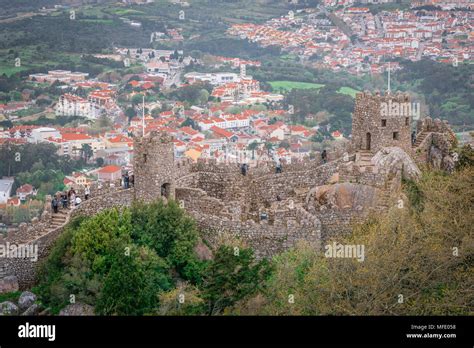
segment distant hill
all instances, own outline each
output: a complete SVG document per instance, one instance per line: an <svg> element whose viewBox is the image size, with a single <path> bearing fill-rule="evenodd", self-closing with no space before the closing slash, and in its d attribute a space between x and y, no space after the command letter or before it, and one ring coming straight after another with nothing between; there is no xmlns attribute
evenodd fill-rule
<svg viewBox="0 0 474 348"><path fill-rule="evenodd" d="M35 11L43 7L51 7L55 5L77 5L94 4L98 4L110 2L118 2L115 0L17 0L13 1L9 0L0 0L0 16L5 16L13 14L17 12L26 12Z"/></svg>

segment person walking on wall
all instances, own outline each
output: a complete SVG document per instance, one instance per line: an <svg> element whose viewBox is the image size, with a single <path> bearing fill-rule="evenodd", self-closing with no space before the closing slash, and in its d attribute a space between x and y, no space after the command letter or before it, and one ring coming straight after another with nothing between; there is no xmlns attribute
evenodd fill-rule
<svg viewBox="0 0 474 348"><path fill-rule="evenodd" d="M85 196L85 200L88 200L90 195L90 189L88 185L86 185L85 188L84 192Z"/></svg>
<svg viewBox="0 0 474 348"><path fill-rule="evenodd" d="M130 179L127 171L124 175L123 180L124 188L127 189L129 188L129 179Z"/></svg>
<svg viewBox="0 0 474 348"><path fill-rule="evenodd" d="M52 205L53 210L55 214L58 213L58 207L59 203L57 198L56 197L55 195L54 198L53 198L51 203Z"/></svg>
<svg viewBox="0 0 474 348"><path fill-rule="evenodd" d="M63 209L67 209L68 207L68 194L65 192L63 192L61 199Z"/></svg>
<svg viewBox="0 0 474 348"><path fill-rule="evenodd" d="M327 163L327 151L324 149L321 154L321 158L324 164Z"/></svg>
<svg viewBox="0 0 474 348"><path fill-rule="evenodd" d="M76 195L75 195L74 191L73 191L70 196L70 205L71 207L75 206L76 199Z"/></svg>

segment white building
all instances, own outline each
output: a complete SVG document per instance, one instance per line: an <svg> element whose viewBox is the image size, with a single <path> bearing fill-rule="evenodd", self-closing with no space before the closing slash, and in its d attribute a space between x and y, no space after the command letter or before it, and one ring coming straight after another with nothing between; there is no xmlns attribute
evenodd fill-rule
<svg viewBox="0 0 474 348"><path fill-rule="evenodd" d="M61 138L61 134L60 133L57 129L48 127L42 127L34 129L31 132L31 140L33 143L37 143L44 142L46 139L51 138Z"/></svg>
<svg viewBox="0 0 474 348"><path fill-rule="evenodd" d="M90 118L94 118L95 113L93 112L91 103L87 100L83 98L70 94L65 94L60 96L59 100L55 107L56 115L61 116L80 116Z"/></svg>
<svg viewBox="0 0 474 348"><path fill-rule="evenodd" d="M232 82L240 82L241 79L239 75L235 73L207 73L191 72L184 75L185 79L187 79L190 83L199 82L208 82L213 85L221 85Z"/></svg>
<svg viewBox="0 0 474 348"><path fill-rule="evenodd" d="M14 178L3 177L0 181L0 203L2 204L6 204L8 199L11 197L11 191L13 186L14 180Z"/></svg>

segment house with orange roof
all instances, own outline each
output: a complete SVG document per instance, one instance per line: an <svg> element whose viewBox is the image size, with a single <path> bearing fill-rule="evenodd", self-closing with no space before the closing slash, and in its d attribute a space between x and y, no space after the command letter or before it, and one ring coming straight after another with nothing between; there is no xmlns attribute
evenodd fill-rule
<svg viewBox="0 0 474 348"><path fill-rule="evenodd" d="M106 148L117 148L124 147L133 148L133 139L121 134L118 135L112 138L106 140Z"/></svg>
<svg viewBox="0 0 474 348"><path fill-rule="evenodd" d="M63 149L63 154L73 156L78 158L81 154L81 150L82 146L86 144L92 147L92 145L95 141L93 138L85 134L77 133L61 133L61 139L57 143L61 144ZM50 138L47 140L52 141L52 139Z"/></svg>
<svg viewBox="0 0 474 348"><path fill-rule="evenodd" d="M120 179L122 175L122 171L121 167L113 165L108 165L104 167L103 167L98 170L97 169L98 180L101 181L114 181Z"/></svg>
<svg viewBox="0 0 474 348"><path fill-rule="evenodd" d="M281 141L285 138L285 133L284 128L276 124L271 125L263 126L257 128L257 134L263 138L269 139L271 138L275 138Z"/></svg>
<svg viewBox="0 0 474 348"><path fill-rule="evenodd" d="M303 134L307 131L306 127L305 127L301 125L292 125L288 127L291 135L305 135Z"/></svg>
<svg viewBox="0 0 474 348"><path fill-rule="evenodd" d="M185 150L186 152L187 145L186 147L187 143L185 142L180 140L175 138L176 139L173 139L174 146L175 150L178 155L178 158Z"/></svg>
<svg viewBox="0 0 474 348"><path fill-rule="evenodd" d="M203 131L207 131L208 130L214 125L214 121L209 118L203 118L205 119L201 119L198 123L199 128Z"/></svg>
<svg viewBox="0 0 474 348"><path fill-rule="evenodd" d="M28 184L25 184L16 189L16 193L17 197L21 200L19 201L25 201L27 197L32 196L36 196L36 191L32 185Z"/></svg>
<svg viewBox="0 0 474 348"><path fill-rule="evenodd" d="M210 129L215 137L220 138L225 138L230 140L230 139L233 135L233 133L226 130L217 126L212 126Z"/></svg>
<svg viewBox="0 0 474 348"><path fill-rule="evenodd" d="M340 140L344 139L344 137L342 133L339 131L337 130L333 132L332 131L331 136L336 140Z"/></svg>
<svg viewBox="0 0 474 348"><path fill-rule="evenodd" d="M200 158L202 154L202 149L192 148L184 152L184 155L189 158L196 162L198 158Z"/></svg>
<svg viewBox="0 0 474 348"><path fill-rule="evenodd" d="M90 184L91 180L84 174L79 172L75 172L71 175L67 176L66 175L63 181L64 185L68 188L72 188L70 187L76 188L83 187L88 184Z"/></svg>

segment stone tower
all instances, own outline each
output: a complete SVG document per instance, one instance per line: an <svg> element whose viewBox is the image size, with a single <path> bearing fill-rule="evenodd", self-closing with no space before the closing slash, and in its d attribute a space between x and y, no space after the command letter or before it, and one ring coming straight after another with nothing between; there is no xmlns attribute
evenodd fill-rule
<svg viewBox="0 0 474 348"><path fill-rule="evenodd" d="M152 132L149 136L136 138L134 142L134 167L135 189L135 200L150 202L161 197L165 197L171 199L175 199L174 143L173 145L173 138L169 134Z"/></svg>
<svg viewBox="0 0 474 348"><path fill-rule="evenodd" d="M383 147L394 146L400 147L409 154L411 153L411 126L413 110L408 94L397 93L395 94L386 93L384 96L377 92L374 95L369 92L365 92L356 94L355 106L352 123L352 146L356 151L365 150L375 153Z"/></svg>

